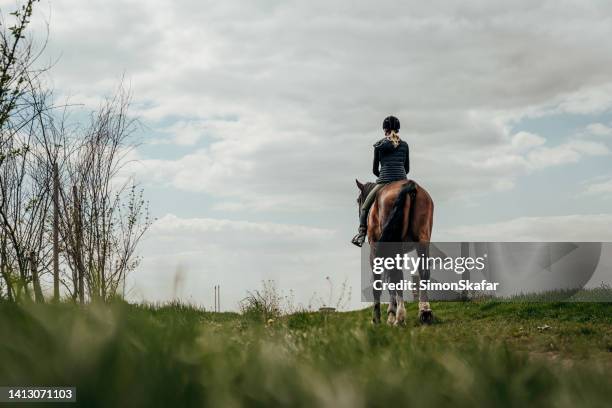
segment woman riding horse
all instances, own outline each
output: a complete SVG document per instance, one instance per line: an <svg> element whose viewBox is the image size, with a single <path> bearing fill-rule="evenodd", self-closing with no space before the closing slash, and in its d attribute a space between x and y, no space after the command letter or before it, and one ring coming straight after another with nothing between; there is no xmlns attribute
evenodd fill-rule
<svg viewBox="0 0 612 408"><path fill-rule="evenodd" d="M385 137L374 145L374 154L373 173L378 177L375 183L367 183L363 184L356 180L360 193L357 201L360 206L360 221L359 232L351 241L360 248L368 235L370 247L370 262L377 257L384 257L387 251L406 253L416 250L418 257L428 257L433 221L433 201L427 191L415 182L407 180L409 169L409 149L407 143L399 138L400 123L396 117L390 116L383 121ZM413 296L419 300L419 319L424 323L432 323L433 317L426 290L419 290L417 281L430 279L429 269L421 264L418 268L418 276L413 274L413 283L417 283L417 289L413 291ZM389 324L402 325L406 316L402 289L389 289L390 303L387 311ZM373 286L374 309L373 322L378 324L381 319L381 290ZM386 271L389 282L398 284L403 278L403 271L396 268L392 268Z"/></svg>
<svg viewBox="0 0 612 408"><path fill-rule="evenodd" d="M400 122L395 116L389 116L383 120L383 129L385 136L374 145L373 173L377 178L375 187L369 192L360 209L358 234L352 239L352 243L360 248L365 240L367 232L367 221L370 208L374 202L379 191L387 184L395 181L406 180L409 172L409 149L408 145L405 141L400 139L399 133L400 127Z"/></svg>

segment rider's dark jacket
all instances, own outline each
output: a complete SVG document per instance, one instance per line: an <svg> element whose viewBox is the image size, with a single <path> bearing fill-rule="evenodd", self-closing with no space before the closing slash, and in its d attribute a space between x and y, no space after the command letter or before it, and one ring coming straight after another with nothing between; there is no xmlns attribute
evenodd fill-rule
<svg viewBox="0 0 612 408"><path fill-rule="evenodd" d="M405 180L409 171L409 149L408 145L405 141L401 140L396 148L391 141L384 137L374 145L373 173L377 178L376 183L386 183L399 180Z"/></svg>

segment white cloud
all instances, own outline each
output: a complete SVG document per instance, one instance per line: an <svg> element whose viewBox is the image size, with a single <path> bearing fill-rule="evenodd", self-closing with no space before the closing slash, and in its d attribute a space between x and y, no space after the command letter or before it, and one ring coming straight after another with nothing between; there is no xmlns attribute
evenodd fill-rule
<svg viewBox="0 0 612 408"><path fill-rule="evenodd" d="M511 146L518 152L523 152L532 148L540 146L546 143L546 139L538 135L529 132L521 131L512 136L511 141Z"/></svg>
<svg viewBox="0 0 612 408"><path fill-rule="evenodd" d="M612 84L608 83L603 83L598 87L590 87L582 86L577 90L564 95L556 100L552 112L557 113L586 114L596 114L608 111L612 106L612 98L610 93L612 90ZM596 49L591 47L592 50Z"/></svg>
<svg viewBox="0 0 612 408"><path fill-rule="evenodd" d="M528 156L529 164L532 168L537 169L571 163L576 163L584 156L600 156L609 155L610 151L606 145L596 142L581 140L573 140L566 143L553 147L541 147L529 153Z"/></svg>
<svg viewBox="0 0 612 408"><path fill-rule="evenodd" d="M196 145L199 141L205 137L207 129L206 124L202 121L178 121L167 127L162 129L163 133L168 134L168 140L163 140L159 143L172 143L181 146L191 146Z"/></svg>
<svg viewBox="0 0 612 408"><path fill-rule="evenodd" d="M287 131L288 140L271 138L254 143L247 139L222 137L205 148L201 148L178 159L143 159L132 168L140 179L166 184L178 189L195 192L205 192L222 199L216 208L237 211L292 211L317 210L346 207L356 193L350 177L337 162L346 160L348 164L354 161L350 158L361 156L362 168L357 174L364 175L372 158L345 139L322 140L296 137ZM434 153L413 152L411 159L413 171L411 175L442 201L493 190L497 191L510 189L515 185L517 178L545 168L579 162L584 157L609 155L610 151L604 143L576 139L572 139L555 146L547 146L543 137L534 134L521 132L509 137L509 144L495 147L474 148L459 155L455 149L440 148ZM239 135L249 133L248 127L232 122L229 126ZM351 156L344 158L338 152ZM449 178L450 174L463 176ZM412 144L418 146L420 140Z"/></svg>
<svg viewBox="0 0 612 408"><path fill-rule="evenodd" d="M598 136L612 136L612 127L606 125L601 123L592 123L587 126L585 130L587 134Z"/></svg>
<svg viewBox="0 0 612 408"><path fill-rule="evenodd" d="M612 178L601 181L593 182L587 184L585 188L584 193L588 195L612 195Z"/></svg>
<svg viewBox="0 0 612 408"><path fill-rule="evenodd" d="M414 176L441 200L513 186L525 170L574 162L595 152L572 144L547 148L541 136L524 132L509 134L510 124L522 117L559 112L599 112L612 106L612 78L607 68L612 62L612 46L599 39L612 36L612 30L601 9L582 4L565 7L556 2L522 2L493 6L487 1L462 2L462 7L411 2L398 3L310 2L236 2L94 1L56 0L47 14L51 24L50 54L63 55L52 73L59 91L73 95L73 102L88 101L111 88L125 71L136 99L133 107L150 126L162 123L173 144L195 147L191 153L172 161L159 156L150 161L154 178L180 189L208 192L221 200L220 208L250 210L324 208L351 200L354 193L350 181L354 176L369 177L370 146L380 135L380 120L391 111L403 120L402 134L411 142ZM197 146L204 138L214 141L206 149Z"/></svg>
<svg viewBox="0 0 612 408"><path fill-rule="evenodd" d="M329 289L327 276L338 286L346 279L353 288L351 307L359 307L359 257L354 255L359 252L344 239L339 239L332 230L299 225L199 218L183 218L168 214L155 222L142 244L143 263L138 272L131 276L131 297L136 300L147 299L169 300L175 298L200 304L209 307L212 303L212 289L214 285L221 285L224 309L236 309L239 301L250 291L260 288L263 280L273 279L284 293L294 292L296 302L307 306L314 294L326 294Z"/></svg>
<svg viewBox="0 0 612 408"><path fill-rule="evenodd" d="M328 229L309 227L297 225L292 225L272 223L264 223L207 218L194 218L186 219L180 218L172 214L168 214L155 221L151 228L151 233L155 235L160 234L212 234L220 232L225 232L251 234L265 234L271 236L276 236L284 241L289 239L314 240L328 239L333 235L333 231ZM215 239L214 243L220 242Z"/></svg>
<svg viewBox="0 0 612 408"><path fill-rule="evenodd" d="M506 221L484 224L469 225L453 227L441 230L436 235L438 241L473 241L528 242L532 241L539 242L583 242L600 241L605 242L612 241L612 230L610 226L612 222L612 214L592 214L578 215L527 217L522 217Z"/></svg>

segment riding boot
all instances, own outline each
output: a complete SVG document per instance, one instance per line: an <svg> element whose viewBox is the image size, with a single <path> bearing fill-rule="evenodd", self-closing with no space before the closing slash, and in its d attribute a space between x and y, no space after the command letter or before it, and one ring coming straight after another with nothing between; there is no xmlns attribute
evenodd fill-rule
<svg viewBox="0 0 612 408"><path fill-rule="evenodd" d="M359 225L358 234L354 236L351 242L358 247L362 247L366 237L367 233L367 222L369 210L369 205L364 205L361 209L359 216ZM374 192L373 196L375 196L376 192Z"/></svg>
<svg viewBox="0 0 612 408"><path fill-rule="evenodd" d="M365 240L367 233L367 227L364 225L360 225L358 232L358 234L354 236L351 242L355 245L361 248Z"/></svg>

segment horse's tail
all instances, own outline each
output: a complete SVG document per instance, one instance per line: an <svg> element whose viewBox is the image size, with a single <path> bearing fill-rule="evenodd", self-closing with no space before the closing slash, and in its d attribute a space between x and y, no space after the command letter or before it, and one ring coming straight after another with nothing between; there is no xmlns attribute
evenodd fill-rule
<svg viewBox="0 0 612 408"><path fill-rule="evenodd" d="M407 196L410 195L414 199L417 190L416 185L413 181L409 181L401 189L395 201L389 216L384 224L379 242L400 242L402 238L404 211Z"/></svg>

